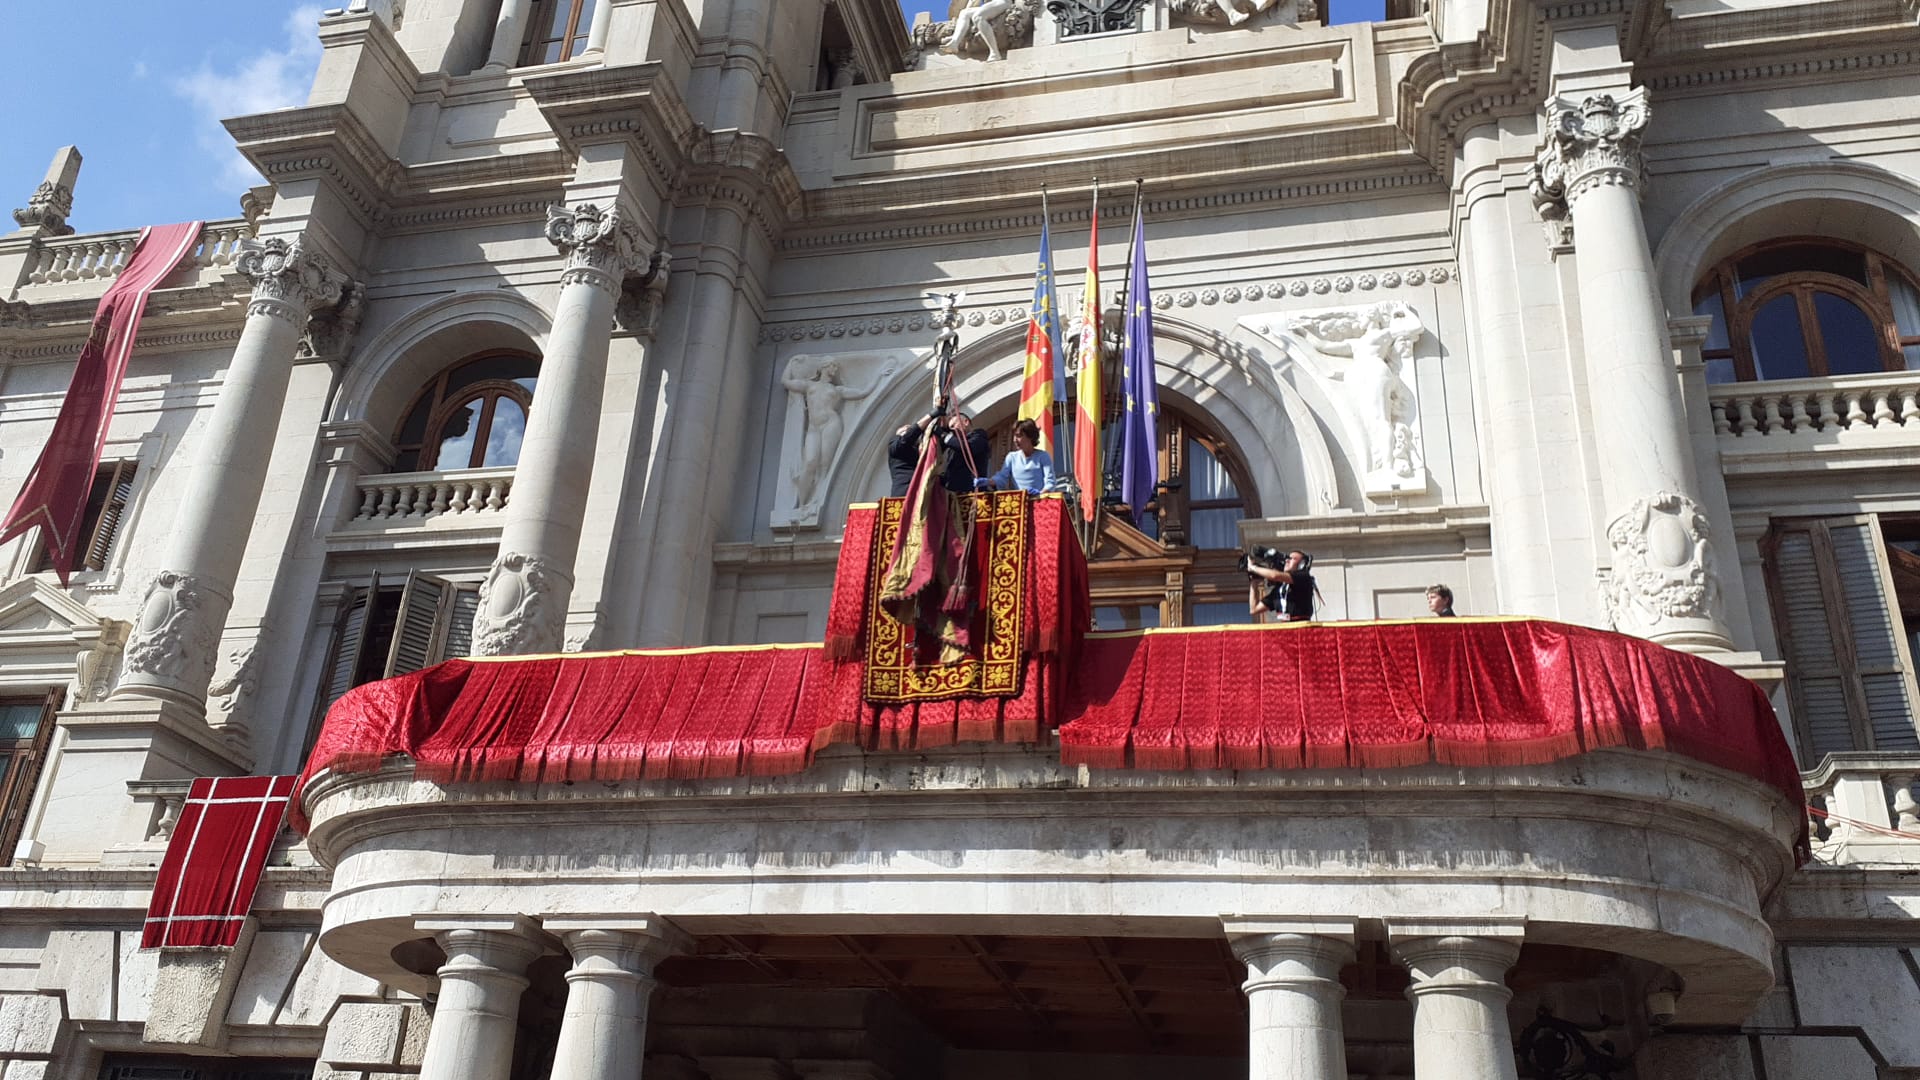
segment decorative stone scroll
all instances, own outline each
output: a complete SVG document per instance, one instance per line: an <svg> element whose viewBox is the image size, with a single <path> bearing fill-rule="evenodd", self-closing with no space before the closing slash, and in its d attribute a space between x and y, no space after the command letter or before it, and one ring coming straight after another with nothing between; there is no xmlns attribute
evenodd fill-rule
<svg viewBox="0 0 1920 1080"><path fill-rule="evenodd" d="M478 594L472 639L475 655L511 655L556 653L562 651L565 616L564 606L554 603L556 578L568 577L550 562L535 555L503 551L496 559Z"/></svg>
<svg viewBox="0 0 1920 1080"><path fill-rule="evenodd" d="M1046 9L1056 20L1062 38L1137 28L1141 12L1149 0L1047 0Z"/></svg>
<svg viewBox="0 0 1920 1080"><path fill-rule="evenodd" d="M1411 362L1427 331L1414 308L1404 302L1385 301L1369 305L1242 319L1244 325L1304 358L1336 404L1352 435L1364 491L1369 495L1389 497L1426 491L1427 480L1416 390L1412 386Z"/></svg>
<svg viewBox="0 0 1920 1080"><path fill-rule="evenodd" d="M1719 603L1719 584L1712 565L1709 526L1705 512L1692 498L1672 492L1660 492L1636 500L1608 525L1607 534L1613 561L1604 586L1604 600L1615 630L1646 636L1669 630L1673 620L1712 620Z"/></svg>
<svg viewBox="0 0 1920 1080"><path fill-rule="evenodd" d="M319 253L306 250L299 236L290 240L281 236L264 239L249 238L242 241L235 263L237 269L253 281L252 295L247 311L248 316L264 315L291 323L304 330L312 311L338 302L350 280Z"/></svg>
<svg viewBox="0 0 1920 1080"><path fill-rule="evenodd" d="M628 276L642 271L649 261L640 251L640 236L638 228L620 216L616 209L602 209L595 204L587 203L575 207L549 206L545 235L565 256L566 264L561 277L562 286L578 283L589 284L618 296Z"/></svg>
<svg viewBox="0 0 1920 1080"><path fill-rule="evenodd" d="M218 635L232 601L231 595L212 581L197 575L162 569L151 582L124 651L124 672L129 675L142 675L167 683L203 686L209 683L216 661Z"/></svg>
<svg viewBox="0 0 1920 1080"><path fill-rule="evenodd" d="M1569 206L1590 188L1602 185L1622 185L1639 192L1646 174L1641 149L1642 137L1651 117L1646 89L1638 88L1618 96L1603 93L1588 95L1577 100L1561 95L1548 100L1547 137L1532 167L1529 186L1535 206L1549 223L1565 218Z"/></svg>

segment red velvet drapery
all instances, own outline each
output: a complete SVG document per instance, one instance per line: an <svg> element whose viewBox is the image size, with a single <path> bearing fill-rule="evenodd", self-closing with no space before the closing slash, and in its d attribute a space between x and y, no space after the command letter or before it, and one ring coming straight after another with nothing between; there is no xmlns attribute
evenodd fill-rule
<svg viewBox="0 0 1920 1080"><path fill-rule="evenodd" d="M1636 638L1539 620L1466 618L1374 623L1284 624L1088 635L1063 679L1041 664L1017 696L875 706L861 696L861 664L829 661L820 645L787 645L459 661L357 688L333 706L305 776L324 770L369 770L395 754L412 759L417 776L445 781L683 778L799 772L824 745L852 742L874 750L932 748L960 741L1034 741L1057 725L1064 762L1151 769L1388 767L1429 762L1495 766L1539 763L1606 747L1672 751L1756 777L1801 800L1799 775L1773 712L1757 686L1719 665Z"/></svg>
<svg viewBox="0 0 1920 1080"><path fill-rule="evenodd" d="M247 777L202 777L194 779L157 873L142 936L142 948L230 947L236 943L250 907L269 851L282 826L298 778L291 776L251 776Z"/></svg>

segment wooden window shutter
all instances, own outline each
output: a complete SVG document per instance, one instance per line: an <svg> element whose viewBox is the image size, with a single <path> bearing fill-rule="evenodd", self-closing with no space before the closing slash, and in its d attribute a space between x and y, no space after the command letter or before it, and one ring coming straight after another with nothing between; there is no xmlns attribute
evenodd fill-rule
<svg viewBox="0 0 1920 1080"><path fill-rule="evenodd" d="M1809 765L1829 753L1856 750L1920 750L1914 722L1912 667L1899 614L1889 599L1894 595L1879 531L1873 518L1849 518L1790 524L1775 531L1771 582L1777 626L1788 663L1789 689L1802 748Z"/></svg>
<svg viewBox="0 0 1920 1080"><path fill-rule="evenodd" d="M103 486L99 506L81 568L95 571L105 569L131 500L135 470L135 461L120 461L102 467L95 483Z"/></svg>
<svg viewBox="0 0 1920 1080"><path fill-rule="evenodd" d="M54 717L65 699L64 687L49 689L41 706L38 725L28 745L13 744L0 760L0 866L11 865L44 764L54 727Z"/></svg>
<svg viewBox="0 0 1920 1080"><path fill-rule="evenodd" d="M436 576L415 570L409 572L401 597L383 675L388 678L419 670L440 660L446 637L448 597L452 590L450 583Z"/></svg>
<svg viewBox="0 0 1920 1080"><path fill-rule="evenodd" d="M324 675L322 690L316 711L316 720L323 718L332 704L353 687L355 675L365 648L369 625L373 620L374 609L379 601L380 579L376 571L368 588L356 590L340 614Z"/></svg>
<svg viewBox="0 0 1920 1080"><path fill-rule="evenodd" d="M444 646L438 659L461 658L472 654L473 622L478 609L479 583L461 583L451 586L448 603L449 617Z"/></svg>

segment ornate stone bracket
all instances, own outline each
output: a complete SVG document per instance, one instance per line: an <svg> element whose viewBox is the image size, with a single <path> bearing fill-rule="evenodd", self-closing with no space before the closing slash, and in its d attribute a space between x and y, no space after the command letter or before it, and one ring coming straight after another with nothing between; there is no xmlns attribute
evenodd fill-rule
<svg viewBox="0 0 1920 1080"><path fill-rule="evenodd" d="M1063 38L1131 29L1137 26L1141 11L1146 6L1147 0L1047 0L1046 7L1057 23Z"/></svg>
<svg viewBox="0 0 1920 1080"><path fill-rule="evenodd" d="M640 254L640 236L638 228L621 217L616 209L601 209L597 204L587 203L576 207L550 206L545 231L546 238L560 249L566 261L561 278L562 286L578 283L588 284L618 296L626 279L651 264L651 259Z"/></svg>
<svg viewBox="0 0 1920 1080"><path fill-rule="evenodd" d="M571 583L570 577L544 558L517 552L502 552L496 559L479 593L473 631L475 655L514 655L556 653L562 650L566 616L563 606L556 602L556 581Z"/></svg>
<svg viewBox="0 0 1920 1080"><path fill-rule="evenodd" d="M629 278L624 284L615 308L615 323L621 332L638 337L651 338L656 330L671 278L672 252L664 240L648 260L645 272L636 278Z"/></svg>
<svg viewBox="0 0 1920 1080"><path fill-rule="evenodd" d="M296 353L299 358L344 359L350 350L364 313L366 287L358 282L348 282L343 288L337 303L312 315Z"/></svg>
<svg viewBox="0 0 1920 1080"><path fill-rule="evenodd" d="M234 266L255 283L246 314L268 316L288 322L304 330L312 310L339 302L349 279L320 254L306 250L299 238L272 237L264 240L251 238L242 241Z"/></svg>
<svg viewBox="0 0 1920 1080"><path fill-rule="evenodd" d="M232 601L231 594L213 582L197 575L164 569L157 573L147 592L123 655L125 675L166 684L202 686L209 682L216 660L218 635Z"/></svg>
<svg viewBox="0 0 1920 1080"><path fill-rule="evenodd" d="M247 726L242 710L248 697L257 689L258 681L257 653L253 645L228 650L226 657L226 674L211 684L208 693L210 707L224 716L226 725L244 730Z"/></svg>
<svg viewBox="0 0 1920 1080"><path fill-rule="evenodd" d="M1547 137L1532 166L1529 184L1535 206L1550 227L1549 242L1555 240L1554 223L1565 218L1572 203L1587 190L1600 185L1621 185L1640 192L1646 175L1640 145L1651 115L1645 88L1638 88L1618 96L1604 93L1587 95L1577 100L1559 95L1547 101Z"/></svg>
<svg viewBox="0 0 1920 1080"><path fill-rule="evenodd" d="M73 234L74 229L65 222L72 209L73 195L72 187L49 180L41 183L29 199L26 207L13 210L12 217L22 229L41 228L46 235L61 236Z"/></svg>
<svg viewBox="0 0 1920 1080"><path fill-rule="evenodd" d="M1609 524L1607 534L1613 561L1603 587L1603 598L1615 630L1649 636L1668 632L1675 620L1713 621L1719 604L1720 588L1712 563L1708 518L1697 502L1687 496L1671 492L1660 492L1637 500Z"/></svg>

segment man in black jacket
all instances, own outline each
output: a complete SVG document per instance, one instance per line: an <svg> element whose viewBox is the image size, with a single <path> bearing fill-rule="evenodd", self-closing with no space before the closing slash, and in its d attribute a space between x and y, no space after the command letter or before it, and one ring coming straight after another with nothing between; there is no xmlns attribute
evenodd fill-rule
<svg viewBox="0 0 1920 1080"><path fill-rule="evenodd" d="M964 494L973 492L979 479L992 476L989 439L985 433L972 428L970 418L966 414L955 412L941 434L941 442L948 454L943 475L944 486L950 492Z"/></svg>
<svg viewBox="0 0 1920 1080"><path fill-rule="evenodd" d="M887 454L891 485L890 492L892 497L905 497L919 459L924 433L936 422L940 415L938 411L930 412L916 423L911 423L901 426L889 442Z"/></svg>

